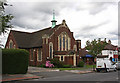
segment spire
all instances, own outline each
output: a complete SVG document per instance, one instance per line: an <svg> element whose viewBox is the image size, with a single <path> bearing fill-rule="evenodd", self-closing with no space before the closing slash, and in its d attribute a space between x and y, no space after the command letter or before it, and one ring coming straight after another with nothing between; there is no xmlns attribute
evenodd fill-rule
<svg viewBox="0 0 120 83"><path fill-rule="evenodd" d="M56 22L57 22L55 19L55 11L53 9L53 20L51 21L52 23L52 28L56 26Z"/></svg>
<svg viewBox="0 0 120 83"><path fill-rule="evenodd" d="M55 11L53 9L53 20L55 20Z"/></svg>

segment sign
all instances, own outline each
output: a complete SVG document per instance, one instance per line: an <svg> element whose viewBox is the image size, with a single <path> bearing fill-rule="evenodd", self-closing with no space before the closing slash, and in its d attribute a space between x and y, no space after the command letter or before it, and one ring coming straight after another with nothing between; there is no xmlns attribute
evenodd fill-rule
<svg viewBox="0 0 120 83"><path fill-rule="evenodd" d="M114 58L118 58L118 55L114 55Z"/></svg>

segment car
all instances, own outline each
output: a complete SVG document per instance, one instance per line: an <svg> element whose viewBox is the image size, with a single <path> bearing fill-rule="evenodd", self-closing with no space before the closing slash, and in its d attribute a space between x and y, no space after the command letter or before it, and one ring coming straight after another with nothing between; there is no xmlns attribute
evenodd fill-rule
<svg viewBox="0 0 120 83"><path fill-rule="evenodd" d="M116 64L110 60L107 56L97 56L96 61L96 71L99 72L103 72L116 71Z"/></svg>
<svg viewBox="0 0 120 83"><path fill-rule="evenodd" d="M119 60L116 64L116 69L120 70L120 62Z"/></svg>

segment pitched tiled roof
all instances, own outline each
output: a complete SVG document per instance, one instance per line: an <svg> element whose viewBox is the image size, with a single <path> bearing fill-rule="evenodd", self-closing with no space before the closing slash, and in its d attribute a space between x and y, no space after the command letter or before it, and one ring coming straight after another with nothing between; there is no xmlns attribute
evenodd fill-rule
<svg viewBox="0 0 120 83"><path fill-rule="evenodd" d="M81 49L79 52L80 56L84 57L84 55L85 57L88 53L85 48Z"/></svg>
<svg viewBox="0 0 120 83"><path fill-rule="evenodd" d="M12 30L11 31L16 41L19 48L26 48L39 47L42 45L42 37L44 34L51 35L54 30L50 27L42 30L41 30L31 33L18 31Z"/></svg>
<svg viewBox="0 0 120 83"><path fill-rule="evenodd" d="M107 44L104 48L104 50L116 50L117 46L115 46L111 44Z"/></svg>
<svg viewBox="0 0 120 83"><path fill-rule="evenodd" d="M62 25L63 24L59 24L57 25L53 28L49 27L50 28L47 28L34 32L31 33L18 31L12 30L11 31L14 37L19 48L28 48L37 47L41 47L42 45L42 36L46 34L49 36L52 35L53 32L58 29L58 27Z"/></svg>

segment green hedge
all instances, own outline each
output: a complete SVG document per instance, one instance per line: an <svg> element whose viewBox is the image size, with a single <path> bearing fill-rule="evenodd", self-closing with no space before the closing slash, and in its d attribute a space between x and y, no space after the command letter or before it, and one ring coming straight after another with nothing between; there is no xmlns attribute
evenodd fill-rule
<svg viewBox="0 0 120 83"><path fill-rule="evenodd" d="M28 67L29 56L29 52L25 50L21 49L2 49L2 73L5 74L23 74L27 73Z"/></svg>
<svg viewBox="0 0 120 83"><path fill-rule="evenodd" d="M64 65L63 68L71 68L73 66L71 65Z"/></svg>
<svg viewBox="0 0 120 83"><path fill-rule="evenodd" d="M84 67L84 62L82 61L80 61L77 66L78 67Z"/></svg>

